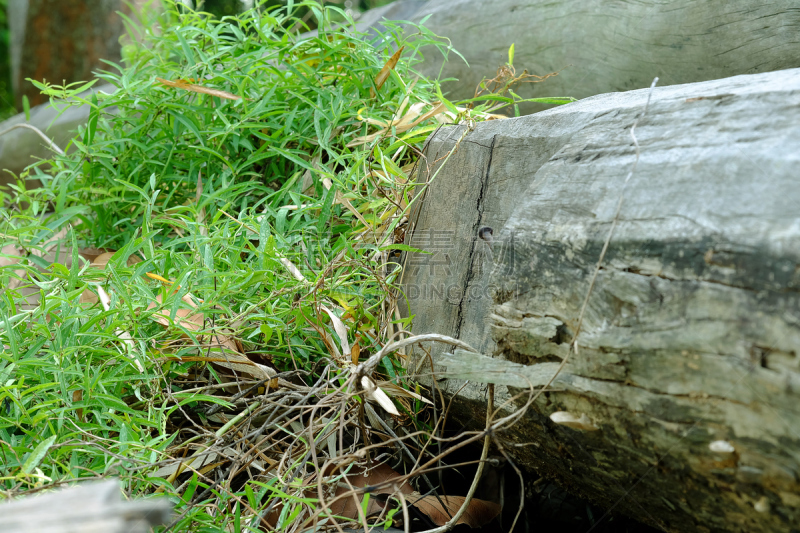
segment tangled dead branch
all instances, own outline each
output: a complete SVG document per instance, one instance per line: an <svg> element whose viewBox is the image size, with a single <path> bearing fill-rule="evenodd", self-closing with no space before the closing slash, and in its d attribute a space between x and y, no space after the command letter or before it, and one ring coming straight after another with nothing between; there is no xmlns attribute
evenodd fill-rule
<svg viewBox="0 0 800 533"><path fill-rule="evenodd" d="M182 429L196 434L184 440L154 475L166 476L168 482L187 484L199 479L206 488L190 496L192 502L202 502L213 494L233 496L244 475L266 489L264 496L271 502L260 511L240 498L232 498L242 506L242 515L253 527L282 528L290 532L331 528L339 531L355 522L365 528L391 520L396 525L419 530L418 520L411 520L410 509L436 527L426 529L427 533L442 533L463 522L476 528L491 520L501 511L499 505L473 498L492 442L502 452L499 436L517 420L532 403L533 387L528 392L528 401L512 413L499 417L493 405L493 385L490 389L485 430L448 437L441 436L448 406L439 404L437 412L445 414L433 420L431 429L418 429L421 416L381 418L356 378L370 372L376 361L392 351L411 344L438 341L475 351L465 343L442 335L419 335L391 343L362 364L343 371L330 361L319 374L320 378L310 386L295 384L261 395L250 394L258 382L230 399L239 408L220 415L214 407L205 413L224 425L211 434L200 427ZM427 475L446 467L441 464L453 451L483 442L475 476L466 495L454 496L442 493L442 488L433 485ZM431 450L439 443L446 448L439 454ZM191 415L183 411L182 416L191 421Z"/></svg>

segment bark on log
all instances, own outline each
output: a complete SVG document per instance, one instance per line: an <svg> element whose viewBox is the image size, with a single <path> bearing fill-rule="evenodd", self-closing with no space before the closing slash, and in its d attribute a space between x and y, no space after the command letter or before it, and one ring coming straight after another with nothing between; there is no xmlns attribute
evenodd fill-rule
<svg viewBox="0 0 800 533"><path fill-rule="evenodd" d="M362 26L375 25L380 16L390 17L402 13L403 19L418 21L430 15L424 25L435 33L450 39L454 48L468 61L469 66L453 54L443 68L442 77L458 79L444 86L456 98L470 98L481 79L495 77L497 68L508 61L508 48L515 43L515 68L539 75L561 70L559 75L542 83L521 85L517 91L524 97L563 96L582 98L602 93L629 90L646 86L658 75L663 85L697 82L737 75L800 67L800 42L796 38L800 25L800 13L794 0L759 2L751 0L700 1L692 0L605 0L589 2L582 0L497 0L490 2L482 0L398 0L375 14L365 13ZM442 66L441 54L430 50L419 70L429 76L437 76ZM542 106L530 104L521 109L524 114L539 110Z"/></svg>
<svg viewBox="0 0 800 533"><path fill-rule="evenodd" d="M173 504L164 498L135 501L123 501L119 483L113 479L100 482L88 483L38 496L29 496L0 506L0 531L7 533L144 533L152 531L151 527L165 524L169 519Z"/></svg>
<svg viewBox="0 0 800 533"><path fill-rule="evenodd" d="M535 445L505 448L522 464L607 507L669 531L791 532L800 525L800 179L800 69L654 89L649 111L636 128L642 158L626 187L619 220L589 302L575 352L553 385L559 391L544 393L519 425L503 435L507 441ZM509 376L522 376L536 387L546 384L570 349L582 305L636 153L629 131L646 104L648 89L602 95L519 119L482 123L466 136L427 190L411 245L436 253L408 260L406 276L415 333L435 332L456 336L496 359L490 372L484 358L432 352L452 377L487 382L500 373L499 404L518 386ZM442 128L428 143L426 179L434 174L464 132L463 127ZM483 427L484 395L476 383L460 392L457 417L475 427ZM557 411L586 414L599 431L583 432L553 423L548 416ZM475 235L482 226L494 227L493 255ZM443 382L453 393L464 381Z"/></svg>

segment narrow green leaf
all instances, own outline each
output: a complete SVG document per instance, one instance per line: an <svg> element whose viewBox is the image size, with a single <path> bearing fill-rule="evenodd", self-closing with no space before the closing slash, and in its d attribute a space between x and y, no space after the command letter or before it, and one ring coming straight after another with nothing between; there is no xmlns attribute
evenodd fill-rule
<svg viewBox="0 0 800 533"><path fill-rule="evenodd" d="M25 119L28 123L31 119L30 108L30 103L28 98L25 94L22 97L22 102L23 108L25 115Z"/></svg>
<svg viewBox="0 0 800 533"><path fill-rule="evenodd" d="M317 234L321 236L327 226L330 218L333 201L335 194L335 185L333 185L326 192L318 219L317 220Z"/></svg>
<svg viewBox="0 0 800 533"><path fill-rule="evenodd" d="M272 328L268 325L266 324L262 324L259 329L264 336L263 343L265 344L269 341L271 337L273 332Z"/></svg>
<svg viewBox="0 0 800 533"><path fill-rule="evenodd" d="M56 435L53 435L40 443L33 451L23 465L21 471L25 474L30 474L39 464L45 456L56 440Z"/></svg>
<svg viewBox="0 0 800 533"><path fill-rule="evenodd" d="M174 31L180 43L181 47L190 66L194 66L196 62L191 48L182 33L186 28L179 28Z"/></svg>

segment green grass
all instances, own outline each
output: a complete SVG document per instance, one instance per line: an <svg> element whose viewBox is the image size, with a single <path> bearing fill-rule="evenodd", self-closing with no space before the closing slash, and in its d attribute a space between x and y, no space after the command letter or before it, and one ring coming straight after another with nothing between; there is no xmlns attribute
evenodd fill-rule
<svg viewBox="0 0 800 533"><path fill-rule="evenodd" d="M101 78L117 87L116 93L77 98L84 86L39 86L63 107L63 97L92 107L88 123L72 141L70 154L31 168L26 174L42 181L42 187L29 192L18 186L11 207L1 212L0 239L6 255L22 259L0 269L0 404L0 495L15 496L80 479L117 475L134 497L163 494L175 501L180 518L171 531L256 531L272 512L278 529L291 530L318 510L315 497L299 485L319 468L310 461L311 442L342 421L348 432L336 445L357 450L360 397L344 387L351 363L375 353L397 332L411 327L396 311L403 297L397 286L402 269L387 268L388 252L403 247L404 216L415 197L413 178L424 141L440 122L479 121L498 106L514 104L514 98L490 95L469 111L444 99L436 83L413 71L423 53L452 54L447 41L420 27L408 32L390 21L379 45L370 43L349 24L334 26L330 20L348 20L344 11L309 1L221 20L172 10L148 24L147 46L126 49L126 66L111 65ZM221 452L213 465L174 475L156 470L209 447ZM430 429L418 415L423 406L396 393L392 395L410 429ZM266 376L264 368L292 373L280 387L232 398ZM285 28L303 29L294 10L311 9L320 34L302 39ZM183 80L239 97L228 99L165 85L156 79ZM406 389L401 360L386 357L378 371ZM80 254L91 246L115 252L104 269L93 266ZM378 89L374 79L399 47L406 47L384 85ZM438 112L407 130L397 123L407 113L410 120L438 107ZM62 252L50 250L54 233L63 229ZM108 310L95 300L104 292L111 296ZM244 369L229 364L236 356L247 361ZM273 406L288 399L282 411Z"/></svg>

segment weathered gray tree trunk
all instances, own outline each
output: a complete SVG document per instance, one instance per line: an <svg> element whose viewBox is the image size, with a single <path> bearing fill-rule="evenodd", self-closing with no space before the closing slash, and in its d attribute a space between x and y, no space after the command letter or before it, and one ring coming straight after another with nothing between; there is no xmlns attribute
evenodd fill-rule
<svg viewBox="0 0 800 533"><path fill-rule="evenodd" d="M490 372L479 357L433 353L454 379L443 383L453 392L466 378L509 384L497 388L500 403L527 379L536 387L545 386L568 353L590 281L623 193L622 210L585 314L577 346L549 392L541 396L522 422L501 436L512 443L534 443L526 447L505 446L520 463L609 508L670 531L790 532L800 525L800 121L800 69L654 89L648 113L635 129L642 155L629 183L624 183L636 156L629 130L643 110L649 90L602 95L526 117L478 124L434 179L419 212L413 245L436 253L408 260L406 277L416 333L436 332L458 336L496 360ZM439 162L422 178L431 177L465 130L454 127L440 130L428 143L427 160ZM485 398L477 383L459 393L458 416L482 428ZM548 417L557 410L586 415L600 431L584 432L554 424ZM483 225L494 228L493 256L475 235Z"/></svg>
<svg viewBox="0 0 800 533"><path fill-rule="evenodd" d="M697 82L737 75L800 67L800 42L796 37L800 28L800 11L795 0L760 2L749 0L594 0L562 0L555 2L548 0L399 0L390 5L364 14L362 26L377 25L382 17L419 21L429 15L424 25L435 33L450 39L454 48L466 58L468 65L452 53L442 72L443 78L457 78L444 86L457 98L469 98L483 77L491 78L508 59L508 48L515 43L515 68L539 75L560 71L559 75L542 83L524 84L517 91L524 96L568 96L583 98L601 93L630 90L646 86L658 75L663 85ZM425 52L426 61L420 68L426 75L437 76L442 66L441 54L431 49ZM523 114L539 110L542 106L523 106Z"/></svg>
<svg viewBox="0 0 800 533"><path fill-rule="evenodd" d="M9 533L145 533L152 531L151 526L164 525L170 518L173 503L164 498L135 501L123 501L119 482L114 480L107 480L99 482L88 483L42 495L34 495L0 505L0 532Z"/></svg>

